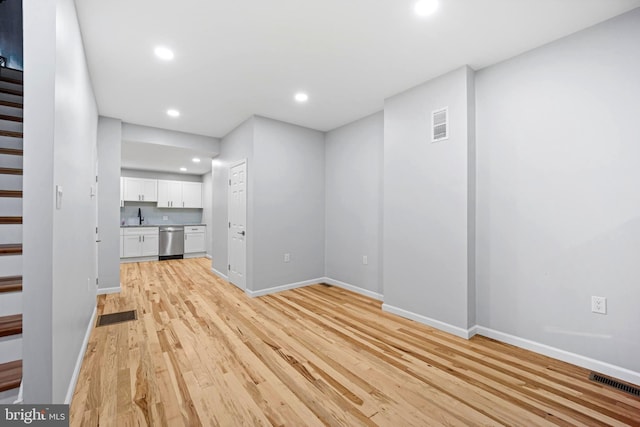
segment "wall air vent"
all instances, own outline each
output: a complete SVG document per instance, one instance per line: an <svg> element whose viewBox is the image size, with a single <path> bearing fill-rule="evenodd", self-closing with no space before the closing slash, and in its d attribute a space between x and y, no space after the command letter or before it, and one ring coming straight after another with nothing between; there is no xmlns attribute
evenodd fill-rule
<svg viewBox="0 0 640 427"><path fill-rule="evenodd" d="M436 142L448 139L449 135L448 126L448 107L446 107L432 112L431 122L432 124L432 136L431 141Z"/></svg>

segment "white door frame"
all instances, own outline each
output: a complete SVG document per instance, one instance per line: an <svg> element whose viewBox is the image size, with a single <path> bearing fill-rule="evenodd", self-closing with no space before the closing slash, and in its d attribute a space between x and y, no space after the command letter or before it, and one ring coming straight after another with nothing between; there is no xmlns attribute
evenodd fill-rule
<svg viewBox="0 0 640 427"><path fill-rule="evenodd" d="M227 241L228 243L227 249L228 263L227 275L229 282L244 290L246 289L247 269L247 235L249 231L247 226L247 222L248 184L248 166L247 159L242 159L229 165L228 172L228 192L227 196L228 210L228 220L229 224ZM233 226L231 218L232 198L231 185L232 169L243 164L245 167L245 180L244 227L244 273L241 279L236 277L232 272L231 266L232 262L232 250L233 240L236 235L237 231Z"/></svg>

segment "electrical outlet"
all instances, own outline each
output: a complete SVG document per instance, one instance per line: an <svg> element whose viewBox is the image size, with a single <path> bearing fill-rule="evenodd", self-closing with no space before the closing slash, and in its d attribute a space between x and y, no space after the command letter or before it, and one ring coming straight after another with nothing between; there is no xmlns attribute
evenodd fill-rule
<svg viewBox="0 0 640 427"><path fill-rule="evenodd" d="M290 255L289 253L285 253L284 256L284 262L286 263L290 262Z"/></svg>
<svg viewBox="0 0 640 427"><path fill-rule="evenodd" d="M169 219L167 215L163 215L162 218L163 221L167 221Z"/></svg>
<svg viewBox="0 0 640 427"><path fill-rule="evenodd" d="M362 264L364 265L368 265L368 258L365 254L362 258Z"/></svg>
<svg viewBox="0 0 640 427"><path fill-rule="evenodd" d="M606 301L606 297L592 296L591 301L591 309L593 313L606 314L607 312Z"/></svg>

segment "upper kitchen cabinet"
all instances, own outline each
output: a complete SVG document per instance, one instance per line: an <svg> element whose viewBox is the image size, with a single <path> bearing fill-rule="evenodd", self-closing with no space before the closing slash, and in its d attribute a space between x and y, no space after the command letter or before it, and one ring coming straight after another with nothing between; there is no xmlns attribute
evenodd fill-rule
<svg viewBox="0 0 640 427"><path fill-rule="evenodd" d="M178 207L182 208L182 183L178 181L158 180L158 201L157 206L164 208Z"/></svg>
<svg viewBox="0 0 640 427"><path fill-rule="evenodd" d="M202 208L203 204L202 189L202 183L196 182L182 182L182 195L183 207L188 208Z"/></svg>
<svg viewBox="0 0 640 427"><path fill-rule="evenodd" d="M157 180L151 179L138 178L124 177L124 201L133 201L156 202L158 201L157 190Z"/></svg>
<svg viewBox="0 0 640 427"><path fill-rule="evenodd" d="M173 181L163 180L158 180L158 201L157 206L160 208L202 208L202 183L196 182Z"/></svg>

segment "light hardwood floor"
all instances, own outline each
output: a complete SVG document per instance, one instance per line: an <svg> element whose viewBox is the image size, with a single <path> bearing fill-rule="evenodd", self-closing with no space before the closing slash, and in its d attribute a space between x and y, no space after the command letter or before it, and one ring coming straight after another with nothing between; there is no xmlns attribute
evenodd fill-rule
<svg viewBox="0 0 640 427"><path fill-rule="evenodd" d="M427 426L446 425L640 425L640 399L588 381L586 370L479 336L467 341L381 311L380 302L334 287L317 285L254 299L211 273L208 259L122 264L121 271L122 293L99 297L98 315L133 309L139 310L136 321L93 329L71 407L71 426L215 426L261 425L292 426L341 425Z"/></svg>

